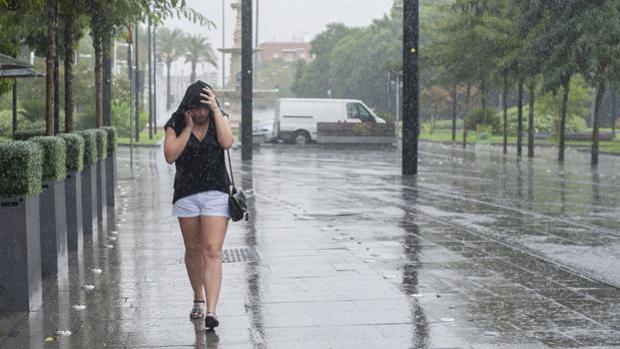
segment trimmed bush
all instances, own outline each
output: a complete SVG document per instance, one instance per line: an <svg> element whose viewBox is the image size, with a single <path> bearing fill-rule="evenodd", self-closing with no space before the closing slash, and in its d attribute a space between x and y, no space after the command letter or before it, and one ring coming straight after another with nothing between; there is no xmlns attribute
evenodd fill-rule
<svg viewBox="0 0 620 349"><path fill-rule="evenodd" d="M67 134L58 134L58 138L59 137L63 138L66 144L66 173L79 172L83 170L84 160L84 155L85 143L84 138L80 135L76 133L69 133Z"/></svg>
<svg viewBox="0 0 620 349"><path fill-rule="evenodd" d="M0 168L2 173L0 175L0 197L26 197L33 196L41 192L42 165L43 159L43 149L38 143L27 141L8 141L0 143Z"/></svg>
<svg viewBox="0 0 620 349"><path fill-rule="evenodd" d="M66 176L66 147L65 142L61 137L41 136L33 137L29 141L35 142L42 146L43 150L43 156L42 179L44 181L55 181L64 180Z"/></svg>
<svg viewBox="0 0 620 349"><path fill-rule="evenodd" d="M117 131L115 127L103 127L103 129L107 132L108 136L107 145L107 151L108 155L112 154L112 153L116 152L117 148L118 140L118 135Z"/></svg>
<svg viewBox="0 0 620 349"><path fill-rule="evenodd" d="M90 165L95 164L98 158L97 147L97 135L95 131L91 129L87 130L77 131L78 134L84 138L84 149L83 164L85 167Z"/></svg>
<svg viewBox="0 0 620 349"><path fill-rule="evenodd" d="M107 145L108 135L107 131L104 130L100 128L98 129L94 129L95 133L96 133L97 147L97 158L101 160L106 158L108 153Z"/></svg>
<svg viewBox="0 0 620 349"><path fill-rule="evenodd" d="M13 137L14 140L27 140L33 137L40 136L46 136L46 133L47 134L45 129L35 129L33 130L21 131L15 132L14 136Z"/></svg>

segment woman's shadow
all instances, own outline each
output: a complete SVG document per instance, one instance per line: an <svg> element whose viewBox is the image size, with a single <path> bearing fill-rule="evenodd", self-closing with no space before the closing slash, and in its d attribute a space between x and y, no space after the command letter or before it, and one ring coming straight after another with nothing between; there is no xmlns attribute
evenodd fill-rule
<svg viewBox="0 0 620 349"><path fill-rule="evenodd" d="M195 319L191 321L195 327L196 343L196 349L217 349L219 346L219 337L214 329L206 329L204 319Z"/></svg>

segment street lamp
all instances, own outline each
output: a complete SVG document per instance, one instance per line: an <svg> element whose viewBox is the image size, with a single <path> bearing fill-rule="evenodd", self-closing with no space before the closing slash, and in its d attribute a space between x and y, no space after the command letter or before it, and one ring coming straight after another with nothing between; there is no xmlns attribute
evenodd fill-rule
<svg viewBox="0 0 620 349"><path fill-rule="evenodd" d="M418 51L419 27L419 0L404 0L403 5L403 86L402 117L402 175L417 175L418 171L418 146L419 124L419 86L418 63L419 54Z"/></svg>

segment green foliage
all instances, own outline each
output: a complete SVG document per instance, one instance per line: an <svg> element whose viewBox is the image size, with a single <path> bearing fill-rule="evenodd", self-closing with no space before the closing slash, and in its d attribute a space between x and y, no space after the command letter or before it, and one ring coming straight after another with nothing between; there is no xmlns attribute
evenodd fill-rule
<svg viewBox="0 0 620 349"><path fill-rule="evenodd" d="M118 143L118 137L117 133L116 128L112 127L103 127L103 128L107 133L108 138L107 139L107 154L110 155L116 152Z"/></svg>
<svg viewBox="0 0 620 349"><path fill-rule="evenodd" d="M130 108L128 104L122 101L117 100L113 100L112 105L112 113L111 118L112 126L115 127L120 137L129 137L131 127L135 128L135 124L131 125L130 124ZM140 117L139 124L143 127L147 124L148 120L148 114L145 112L140 112ZM135 123L135 119L132 121Z"/></svg>
<svg viewBox="0 0 620 349"><path fill-rule="evenodd" d="M97 139L97 133L92 128L87 130L77 131L78 134L83 137L84 141L84 150L83 163L84 167L89 166L95 164L98 158Z"/></svg>
<svg viewBox="0 0 620 349"><path fill-rule="evenodd" d="M501 129L501 122L499 114L492 108L488 108L484 111L480 108L474 108L470 113L467 119L467 128L471 130L479 130L483 126L489 126L494 134L499 134Z"/></svg>
<svg viewBox="0 0 620 349"><path fill-rule="evenodd" d="M9 141L5 142L0 142L0 167L2 170L2 176L0 176L0 197L29 197L41 193L43 151L42 147L38 143L27 141Z"/></svg>
<svg viewBox="0 0 620 349"><path fill-rule="evenodd" d="M276 58L269 61L263 62L257 67L255 84L257 89L270 90L274 90L275 86L279 87L276 98L289 97L293 96L291 89L291 85L293 82L294 76L296 69L300 63L289 62L281 58ZM302 59L300 62L304 62Z"/></svg>
<svg viewBox="0 0 620 349"><path fill-rule="evenodd" d="M212 46L207 37L204 37L200 35L192 35L185 38L184 43L186 51L185 56L185 62L191 64L191 70L190 81L196 81L196 68L199 62L200 63L206 62L216 68L218 67L216 56Z"/></svg>
<svg viewBox="0 0 620 349"><path fill-rule="evenodd" d="M43 157L42 180L45 181L57 181L64 180L66 176L66 147L64 139L60 137L46 136L32 137L30 141L38 143L43 148Z"/></svg>
<svg viewBox="0 0 620 349"><path fill-rule="evenodd" d="M108 148L107 144L108 136L108 132L105 130L100 128L94 130L96 134L97 150L97 157L100 161L101 160L106 158L108 154Z"/></svg>
<svg viewBox="0 0 620 349"><path fill-rule="evenodd" d="M337 23L328 25L326 30L315 37L312 41L312 45L311 54L315 56L314 60L306 65L301 79L295 81L295 91L298 97L315 97L322 98L327 97L327 85L328 81L339 77L330 77L331 53L337 46L339 41L348 35L352 30L343 24Z"/></svg>
<svg viewBox="0 0 620 349"><path fill-rule="evenodd" d="M65 140L66 148L66 173L79 172L83 170L84 164L85 141L83 137L76 133L62 133L57 136Z"/></svg>
<svg viewBox="0 0 620 349"><path fill-rule="evenodd" d="M41 136L45 136L46 134L46 130L44 129L31 129L33 130L19 131L15 132L14 136L13 134L13 139L16 140L28 140L33 137Z"/></svg>

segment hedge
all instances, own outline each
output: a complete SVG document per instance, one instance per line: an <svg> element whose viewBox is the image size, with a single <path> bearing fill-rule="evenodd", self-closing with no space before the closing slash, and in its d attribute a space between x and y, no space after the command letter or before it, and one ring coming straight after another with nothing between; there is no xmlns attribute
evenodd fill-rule
<svg viewBox="0 0 620 349"><path fill-rule="evenodd" d="M77 131L78 134L84 138L85 144L84 148L83 165L88 166L95 164L98 158L97 145L97 134L94 130L90 129L88 130Z"/></svg>
<svg viewBox="0 0 620 349"><path fill-rule="evenodd" d="M66 146L66 172L68 173L79 172L83 170L84 162L84 155L85 143L84 138L80 135L76 133L66 133L58 134L58 136L65 140Z"/></svg>
<svg viewBox="0 0 620 349"><path fill-rule="evenodd" d="M15 140L27 140L33 137L40 136L46 136L47 133L45 129L35 129L33 130L19 131L14 133L13 138Z"/></svg>
<svg viewBox="0 0 620 349"><path fill-rule="evenodd" d="M27 141L8 141L0 143L0 167L2 173L0 176L0 197L29 197L40 193L42 189L41 186L43 155L43 149L38 143Z"/></svg>
<svg viewBox="0 0 620 349"><path fill-rule="evenodd" d="M44 136L38 136L30 139L30 141L35 142L41 145L43 149L43 156L42 179L44 181L57 181L64 180L66 176L66 145L64 140L60 137Z"/></svg>
<svg viewBox="0 0 620 349"><path fill-rule="evenodd" d="M107 145L107 151L108 155L112 154L112 153L116 152L117 148L118 140L118 135L117 131L115 127L111 127L107 126L109 127L103 127L103 129L107 132L108 136Z"/></svg>
<svg viewBox="0 0 620 349"><path fill-rule="evenodd" d="M107 145L108 135L107 131L104 130L100 128L98 129L94 129L95 133L96 133L97 147L97 158L101 160L105 159L107 156L108 152Z"/></svg>

